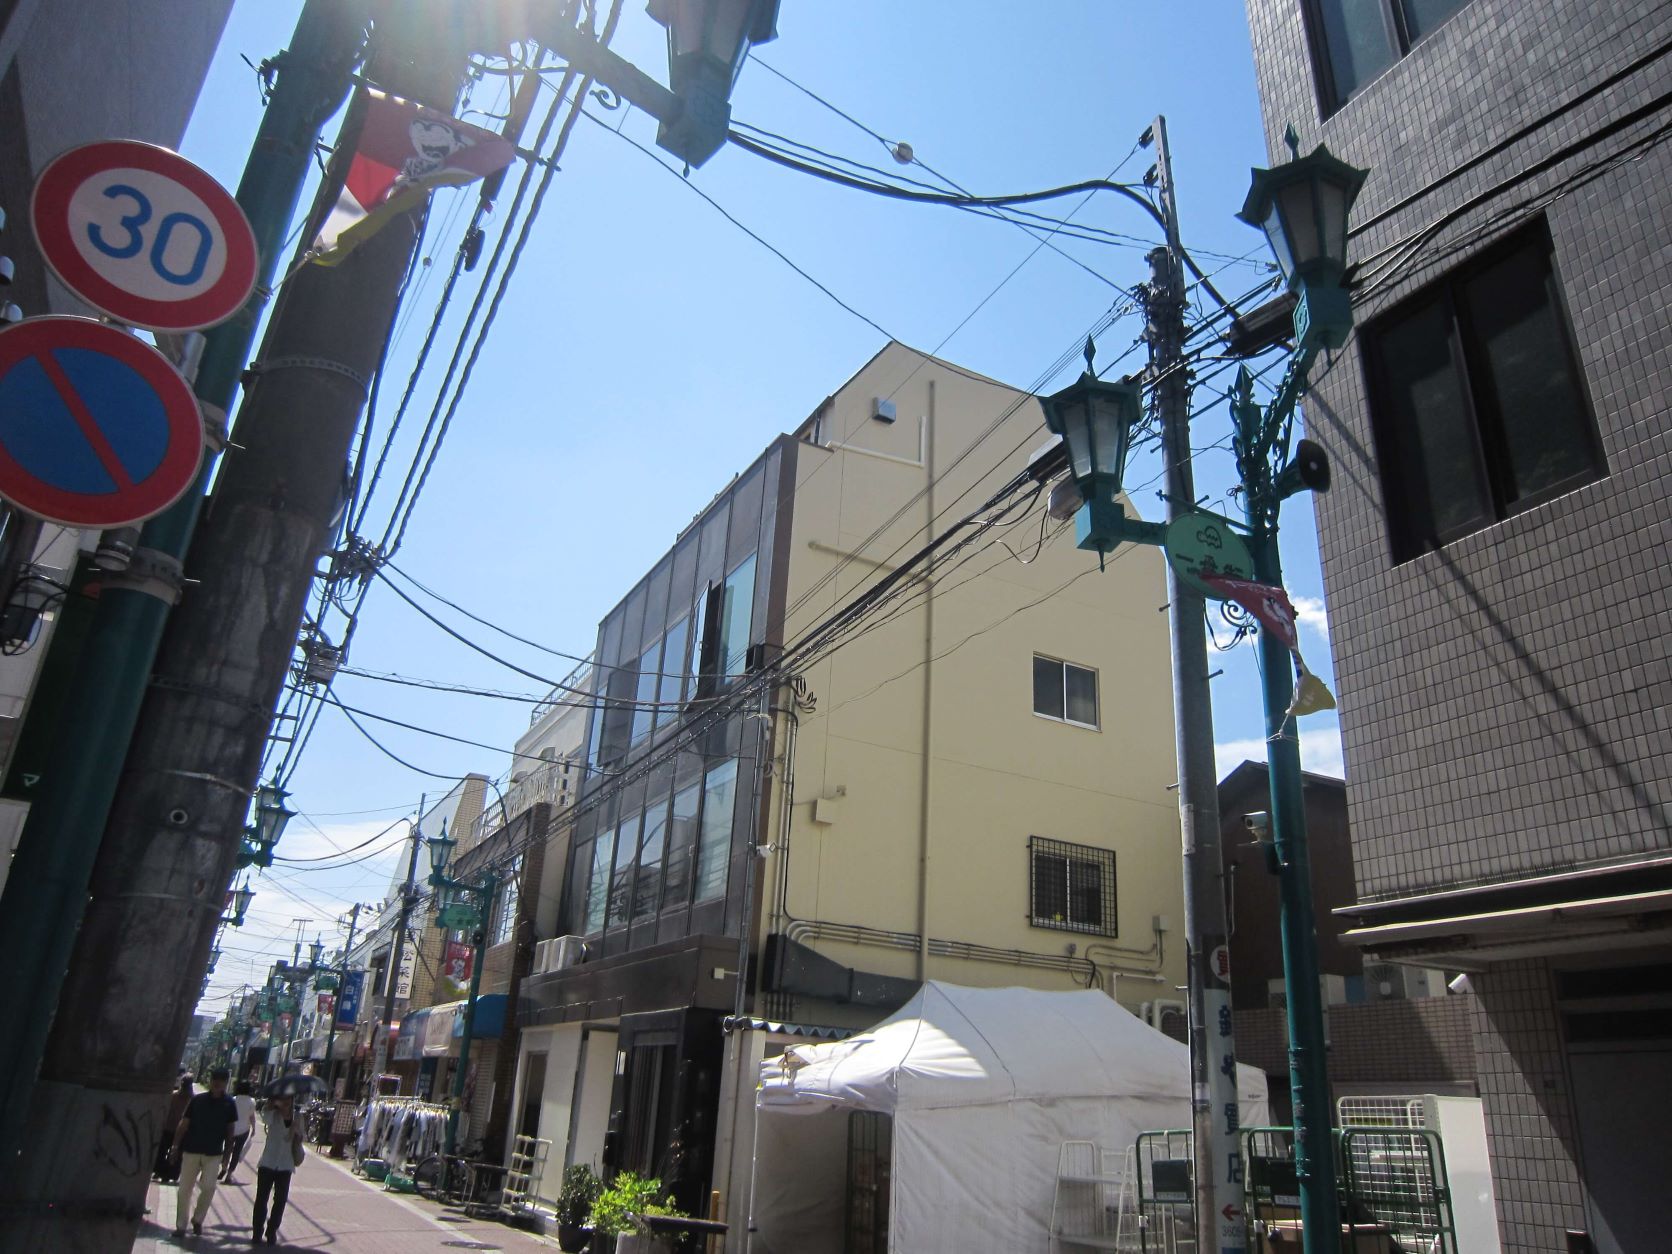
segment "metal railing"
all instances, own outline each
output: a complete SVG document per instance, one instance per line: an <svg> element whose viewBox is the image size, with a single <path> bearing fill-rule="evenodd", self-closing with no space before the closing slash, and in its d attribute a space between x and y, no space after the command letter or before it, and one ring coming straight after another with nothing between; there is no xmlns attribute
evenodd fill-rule
<svg viewBox="0 0 1672 1254"><path fill-rule="evenodd" d="M530 714L529 726L533 727L552 710L595 693L595 673L594 658L590 656L577 665L559 685L555 686L539 701L534 704Z"/></svg>

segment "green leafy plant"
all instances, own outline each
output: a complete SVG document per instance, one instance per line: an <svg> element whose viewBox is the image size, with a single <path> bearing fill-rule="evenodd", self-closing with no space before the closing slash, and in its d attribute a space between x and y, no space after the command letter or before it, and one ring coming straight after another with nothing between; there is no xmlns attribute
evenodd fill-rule
<svg viewBox="0 0 1672 1254"><path fill-rule="evenodd" d="M638 1217L644 1215L681 1215L673 1205L660 1180L641 1177L631 1172L621 1172L604 1188L592 1206L590 1223L595 1232L610 1234L642 1232L646 1230Z"/></svg>
<svg viewBox="0 0 1672 1254"><path fill-rule="evenodd" d="M603 1184L588 1164L573 1164L564 1172L557 1207L560 1223L578 1227L586 1223L594 1205L603 1189Z"/></svg>

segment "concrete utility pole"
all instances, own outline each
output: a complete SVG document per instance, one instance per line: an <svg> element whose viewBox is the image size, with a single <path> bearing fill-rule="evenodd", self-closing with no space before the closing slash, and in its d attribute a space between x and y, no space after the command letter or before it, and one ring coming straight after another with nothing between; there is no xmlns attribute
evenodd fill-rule
<svg viewBox="0 0 1672 1254"><path fill-rule="evenodd" d="M1241 1254L1246 1247L1243 1167L1239 1143L1239 1113L1230 999L1228 935L1207 650L1204 598L1167 563L1180 811L1183 849L1185 930L1188 949L1188 995L1193 1104L1193 1177L1199 1250ZM1151 279L1145 293L1146 331L1159 422L1169 522L1193 511L1195 499L1191 461L1187 367L1184 361L1184 269L1165 118L1157 117L1152 125L1167 246L1150 253Z"/></svg>
<svg viewBox="0 0 1672 1254"><path fill-rule="evenodd" d="M0 1171L0 1200L10 1195L17 1179L10 1167L20 1150L21 1129L82 916L94 864L165 624L181 585L179 576L213 462L206 457L197 487L144 526L130 570L101 578L96 616L61 704L66 714L15 852L0 913L0 951L9 954L9 991L30 1012L0 1019ZM307 0L289 47L271 65L271 94L236 195L259 244L261 285L271 284L304 182L311 170L321 126L348 94L350 70L364 42L366 8L343 0ZM264 296L258 293L240 315L206 332L194 387L207 412L226 415L249 357ZM166 822L171 810L163 810L153 821Z"/></svg>
<svg viewBox="0 0 1672 1254"><path fill-rule="evenodd" d="M197 582L170 617L94 870L88 904L23 1132L28 1153L8 1166L1 1196L23 1204L0 1210L0 1248L100 1252L128 1251L136 1233L149 1175L146 1164L184 1037L186 1018L237 855L238 837L315 572L341 503L348 453L417 239L416 214L394 219L335 267L306 266L287 284L249 381L230 453L186 566ZM368 76L389 91L452 112L468 61L454 29L407 0L380 3Z"/></svg>
<svg viewBox="0 0 1672 1254"><path fill-rule="evenodd" d="M427 801L427 797L421 799L418 815L412 826L408 873L402 892L402 899L385 982L385 1002L372 1053L373 1063L371 1081L375 1089L377 1077L383 1073L387 1064L388 1038L393 1022L393 1011L404 955L409 920L417 894L416 883L418 862L422 841L421 825Z"/></svg>

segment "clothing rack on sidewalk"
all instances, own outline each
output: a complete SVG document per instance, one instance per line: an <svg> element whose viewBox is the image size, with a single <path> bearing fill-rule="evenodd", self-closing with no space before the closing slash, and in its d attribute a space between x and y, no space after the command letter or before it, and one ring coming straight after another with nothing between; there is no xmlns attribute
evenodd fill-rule
<svg viewBox="0 0 1672 1254"><path fill-rule="evenodd" d="M368 1101L357 1142L360 1158L375 1157L396 1164L440 1153L444 1145L450 1107L415 1098L379 1097Z"/></svg>

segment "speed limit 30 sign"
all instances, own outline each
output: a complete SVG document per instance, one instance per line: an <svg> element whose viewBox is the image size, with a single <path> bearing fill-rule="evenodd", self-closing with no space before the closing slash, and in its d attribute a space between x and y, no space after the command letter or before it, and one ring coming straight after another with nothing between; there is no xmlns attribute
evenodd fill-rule
<svg viewBox="0 0 1672 1254"><path fill-rule="evenodd" d="M87 304L124 323L165 333L199 330L226 320L243 307L253 289L259 261L251 227L234 199L206 173L173 151L134 140L100 141L73 149L52 160L37 180L31 204L31 222L44 258L55 275Z"/></svg>

